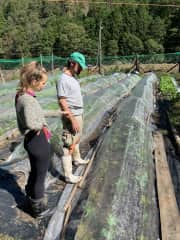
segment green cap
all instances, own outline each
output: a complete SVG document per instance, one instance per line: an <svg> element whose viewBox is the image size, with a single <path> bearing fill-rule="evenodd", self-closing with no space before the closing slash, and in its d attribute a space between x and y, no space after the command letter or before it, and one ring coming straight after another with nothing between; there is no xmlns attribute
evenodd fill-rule
<svg viewBox="0 0 180 240"><path fill-rule="evenodd" d="M74 61L79 63L79 65L83 68L81 69L86 69L87 68L84 55L78 52L74 52L70 55L70 59Z"/></svg>

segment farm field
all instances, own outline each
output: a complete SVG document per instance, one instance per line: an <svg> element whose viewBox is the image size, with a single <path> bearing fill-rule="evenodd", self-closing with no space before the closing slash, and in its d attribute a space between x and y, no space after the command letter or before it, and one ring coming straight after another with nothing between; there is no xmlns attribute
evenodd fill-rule
<svg viewBox="0 0 180 240"><path fill-rule="evenodd" d="M97 0L0 0L0 240L180 240L180 34L180 0L172 1L130 0L126 1L114 0L101 1ZM20 132L21 127L26 132L24 137ZM21 97L25 89L27 94ZM16 110L18 114L18 125L17 123ZM58 81L61 75L62 82Z"/></svg>
<svg viewBox="0 0 180 240"><path fill-rule="evenodd" d="M84 186L86 197L80 196L81 201L75 209L66 232L67 239L83 240L86 233L86 240L95 239L122 239L126 240L133 239L158 239L160 235L159 229L160 225L158 205L155 183L153 147L153 134L157 127L151 116L157 108L155 89L157 85L160 91L161 100L165 99L169 108L168 114L172 125L179 135L179 103L178 92L176 97L173 89L170 97L165 91L165 87L158 83L164 78L152 72L141 75L116 72L110 75L94 75L80 79L84 101L84 130L81 145L81 150L84 156L95 152L91 169ZM18 137L10 140L6 146L0 149L1 156L0 167L0 193L3 200L0 204L0 216L3 222L0 226L1 235L13 240L38 239L50 240L59 238L62 229L52 222L55 217L56 220L61 212L57 206L61 205L61 198L66 187L62 178L61 153L62 144L61 139L62 126L59 115L50 114L55 111L59 112L56 96L55 84L59 73L49 76L49 81L46 88L41 92L37 96L44 110L48 113L47 120L53 134L51 142L53 151L52 157L53 165L48 174L46 182L46 192L48 196L50 208L56 208L55 213L51 217L38 222L30 217L19 208L24 198L24 188L29 170L28 159L22 143L22 139ZM0 137L17 127L14 108L14 99L17 81L12 81L4 84L0 91ZM16 140L18 144L14 151L10 151L11 146ZM172 76L176 81L176 91L179 86L178 76ZM146 227L151 224L151 228Z"/></svg>

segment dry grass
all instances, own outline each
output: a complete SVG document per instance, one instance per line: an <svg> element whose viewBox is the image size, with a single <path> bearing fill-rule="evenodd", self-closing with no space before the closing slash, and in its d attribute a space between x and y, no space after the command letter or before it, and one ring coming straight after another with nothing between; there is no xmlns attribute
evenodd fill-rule
<svg viewBox="0 0 180 240"><path fill-rule="evenodd" d="M173 73L177 73L179 72L179 68L178 64L174 69L175 64L170 64L165 63L161 64L140 64L140 72L142 73L151 71L158 72L168 72L168 70L173 69L169 72ZM107 65L102 65L102 72L115 72L117 71L128 72L133 68L133 64L127 64L115 63L117 64ZM98 67L93 67L89 69L89 73L98 73Z"/></svg>
<svg viewBox="0 0 180 240"><path fill-rule="evenodd" d="M175 66L175 64L168 64L165 63L161 64L140 64L140 71L142 72L155 71L162 72L166 72ZM132 69L133 65L134 64L121 64L117 65L113 65L108 67L115 67L119 69L121 71L126 71ZM170 72L177 73L179 69L179 66L177 66Z"/></svg>

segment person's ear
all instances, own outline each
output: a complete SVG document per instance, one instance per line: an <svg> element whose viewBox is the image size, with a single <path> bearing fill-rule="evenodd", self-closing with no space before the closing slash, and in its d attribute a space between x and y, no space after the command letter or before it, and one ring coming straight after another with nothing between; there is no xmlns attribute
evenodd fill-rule
<svg viewBox="0 0 180 240"><path fill-rule="evenodd" d="M35 79L33 79L31 83L32 86L36 86L37 84L37 80Z"/></svg>
<svg viewBox="0 0 180 240"><path fill-rule="evenodd" d="M71 69L72 68L74 67L76 63L75 62L71 62L70 65Z"/></svg>

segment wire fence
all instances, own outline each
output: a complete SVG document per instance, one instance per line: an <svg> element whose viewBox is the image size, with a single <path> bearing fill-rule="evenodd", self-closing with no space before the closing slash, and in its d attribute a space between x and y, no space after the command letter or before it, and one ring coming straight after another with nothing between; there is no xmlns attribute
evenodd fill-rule
<svg viewBox="0 0 180 240"><path fill-rule="evenodd" d="M180 63L180 52L176 52L174 53L158 54L140 55L118 56L102 56L101 58L102 62L100 62L104 65L121 64L126 64L128 63L133 64L135 60L143 64L150 64L171 63ZM54 68L63 67L66 63L68 59L68 58L59 57L52 54L53 55L47 56L40 55L39 57L30 58L26 57L23 57L19 59L0 59L0 69L4 70L9 69L14 69L22 67L23 65L32 61L36 61L40 63L48 69L52 69L53 70ZM98 65L98 58L94 57L95 58L87 57L86 56L87 65L92 66Z"/></svg>

